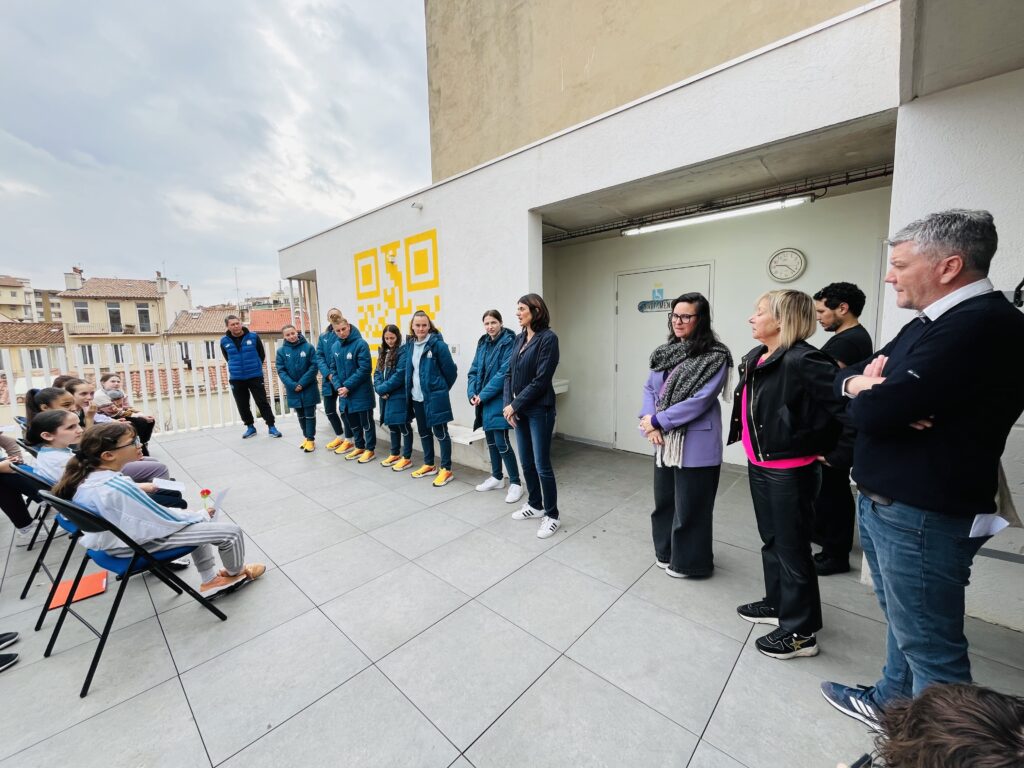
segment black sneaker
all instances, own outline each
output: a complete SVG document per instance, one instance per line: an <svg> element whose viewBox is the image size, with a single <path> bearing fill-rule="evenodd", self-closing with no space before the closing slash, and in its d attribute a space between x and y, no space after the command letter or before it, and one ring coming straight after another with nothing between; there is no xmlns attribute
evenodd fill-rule
<svg viewBox="0 0 1024 768"><path fill-rule="evenodd" d="M763 600L757 602L741 605L736 610L738 615L742 618L752 623L778 626L778 613Z"/></svg>
<svg viewBox="0 0 1024 768"><path fill-rule="evenodd" d="M18 654L0 654L0 673L18 661Z"/></svg>
<svg viewBox="0 0 1024 768"><path fill-rule="evenodd" d="M796 657L811 656L817 655L819 651L814 634L806 636L788 632L782 629L777 629L756 640L755 644L758 651L767 656L778 659L788 659Z"/></svg>
<svg viewBox="0 0 1024 768"><path fill-rule="evenodd" d="M825 576L849 572L850 566L848 558L834 557L820 553L814 557L816 574L820 576Z"/></svg>
<svg viewBox="0 0 1024 768"><path fill-rule="evenodd" d="M7 632L5 633L0 633L0 649L5 648L17 641L19 634L16 632Z"/></svg>
<svg viewBox="0 0 1024 768"><path fill-rule="evenodd" d="M877 731L881 730L880 720L881 712L871 699L870 687L861 685L856 688L826 681L820 684L820 689L826 701L840 712L865 724Z"/></svg>

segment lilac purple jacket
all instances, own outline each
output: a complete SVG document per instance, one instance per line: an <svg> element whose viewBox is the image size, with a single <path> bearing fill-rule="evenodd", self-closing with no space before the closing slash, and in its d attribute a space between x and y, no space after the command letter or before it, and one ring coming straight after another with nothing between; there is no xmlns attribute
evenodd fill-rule
<svg viewBox="0 0 1024 768"><path fill-rule="evenodd" d="M718 398L724 387L728 368L723 366L706 385L690 397L658 413L655 404L668 372L652 371L643 388L643 399L639 417L657 414L657 420L664 432L683 425L688 426L683 448L682 467L702 467L719 465L722 461L723 449L721 409Z"/></svg>

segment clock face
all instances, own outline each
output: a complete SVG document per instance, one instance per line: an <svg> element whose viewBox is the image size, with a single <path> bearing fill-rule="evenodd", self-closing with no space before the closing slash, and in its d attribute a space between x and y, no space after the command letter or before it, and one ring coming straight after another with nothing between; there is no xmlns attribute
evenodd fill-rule
<svg viewBox="0 0 1024 768"><path fill-rule="evenodd" d="M804 271L806 267L806 257L801 251L791 248L783 248L773 253L768 262L768 272L771 278L778 282L789 282L798 278Z"/></svg>

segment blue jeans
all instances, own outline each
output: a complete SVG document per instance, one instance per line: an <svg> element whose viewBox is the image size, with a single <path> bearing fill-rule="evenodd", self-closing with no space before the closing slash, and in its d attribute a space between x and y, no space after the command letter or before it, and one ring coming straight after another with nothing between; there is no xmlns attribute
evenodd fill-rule
<svg viewBox="0 0 1024 768"><path fill-rule="evenodd" d="M341 436L343 433L346 438L351 439L353 435L352 431L347 419L343 414L339 417L338 408L338 397L336 393L332 395L323 395L323 399L324 409L330 424L336 436Z"/></svg>
<svg viewBox="0 0 1024 768"><path fill-rule="evenodd" d="M351 424L355 447L374 451L376 447L376 430L371 409L366 411L346 412L346 424Z"/></svg>
<svg viewBox="0 0 1024 768"><path fill-rule="evenodd" d="M972 559L988 537L968 538L973 519L952 517L896 502L884 507L861 494L858 500L862 549L869 564L877 597L888 622L885 668L872 693L875 703L882 708L895 699L916 696L933 683L971 682L968 642L964 634L965 588L969 581Z"/></svg>
<svg viewBox="0 0 1024 768"><path fill-rule="evenodd" d="M399 455L407 459L411 458L412 448L412 430L410 422L405 424L400 424L388 425L390 433L391 455Z"/></svg>
<svg viewBox="0 0 1024 768"><path fill-rule="evenodd" d="M301 431L304 437L309 440L313 440L315 436L316 423L315 404L310 406L296 407L294 410L298 419Z"/></svg>
<svg viewBox="0 0 1024 768"><path fill-rule="evenodd" d="M515 429L522 468L522 473L527 488L529 505L535 509L543 509L548 517L558 520L557 493L555 478L550 459L550 449L556 415L554 406L546 407L525 408L517 413L519 420Z"/></svg>
<svg viewBox="0 0 1024 768"><path fill-rule="evenodd" d="M515 454L508 440L508 429L485 430L485 436L489 452L491 464L491 473L493 477L499 480L503 479L502 468L503 461L511 485L520 485L519 470Z"/></svg>
<svg viewBox="0 0 1024 768"><path fill-rule="evenodd" d="M412 404L418 432L421 442L425 465L434 465L435 459L433 441L437 439L440 451L440 468L451 470L452 443L447 423L436 425L430 428L427 424L424 403L413 400Z"/></svg>

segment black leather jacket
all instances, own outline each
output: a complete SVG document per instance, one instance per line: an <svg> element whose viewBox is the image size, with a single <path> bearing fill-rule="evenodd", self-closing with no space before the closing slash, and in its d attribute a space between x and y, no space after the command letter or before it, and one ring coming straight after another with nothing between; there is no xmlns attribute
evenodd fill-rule
<svg viewBox="0 0 1024 768"><path fill-rule="evenodd" d="M754 452L761 461L823 455L836 466L844 463L841 456L834 454L845 420L845 403L835 395L832 387L838 368L829 357L805 341L799 341L787 350L778 349L760 367L756 363L765 350L764 346L755 347L743 359L739 367L739 382L735 391L728 443L740 441L742 428L741 415L742 390L749 382L747 419Z"/></svg>

